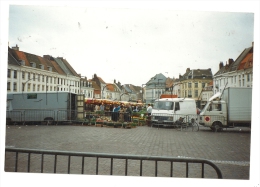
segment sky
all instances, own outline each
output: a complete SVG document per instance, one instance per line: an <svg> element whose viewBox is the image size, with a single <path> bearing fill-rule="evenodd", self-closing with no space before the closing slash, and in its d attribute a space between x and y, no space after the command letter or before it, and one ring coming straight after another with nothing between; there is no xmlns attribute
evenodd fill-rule
<svg viewBox="0 0 260 187"><path fill-rule="evenodd" d="M253 127L251 133L251 151L250 180L228 180L214 181L214 184L233 186L259 186L259 76L259 12L260 5L259 1L115 1L58 1L0 1L0 31L1 37L0 41L1 59L0 67L1 75L0 88L6 89L6 80L7 58L7 46L13 47L17 44L22 51L40 56L48 54L54 57L64 57L78 73L91 79L95 73L108 83L118 80L122 84L132 84L139 86L146 83L156 74L161 73L168 77L178 78L179 74L184 74L187 68L196 69L206 69L211 68L213 75L217 72L220 62L225 62L230 58L236 59L244 49L250 47L254 41L254 56L253 101L252 105L253 111L252 121ZM76 181L82 184L93 183L97 186L141 186L171 186L177 182L183 182L182 180L172 179L138 178L132 180L128 178L121 182L117 177L100 178L99 176L80 176L44 175L46 180L42 180L43 175L16 175L2 172L4 161L5 113L6 91L2 91L0 103L1 110L0 114L1 124L0 137L1 149L0 160L1 176L0 185L9 186L10 182L18 185L35 186L34 179L41 182L36 181L38 186L49 186L54 184L66 186L74 186ZM201 180L184 181L186 186L198 184L202 187L212 185L212 181Z"/></svg>
<svg viewBox="0 0 260 187"><path fill-rule="evenodd" d="M10 47L18 45L22 51L40 56L47 55L64 58L70 63L77 73L90 79L95 73L107 83L118 81L122 84L132 84L139 86L146 83L155 75L161 73L167 77L178 78L180 74L184 74L187 68L194 69L206 69L211 68L213 74L217 73L220 61L225 62L230 58L236 59L243 50L251 46L254 39L254 12L243 12L183 10L176 10L172 8L157 9L144 7L140 8L101 7L81 6L55 6L50 4L34 5L10 5L9 14L8 42Z"/></svg>

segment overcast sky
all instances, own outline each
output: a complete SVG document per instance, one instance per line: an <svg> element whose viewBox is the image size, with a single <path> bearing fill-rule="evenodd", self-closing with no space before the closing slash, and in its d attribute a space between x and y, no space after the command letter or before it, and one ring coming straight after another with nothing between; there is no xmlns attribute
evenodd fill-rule
<svg viewBox="0 0 260 187"><path fill-rule="evenodd" d="M206 69L211 68L214 75L217 72L220 61L226 62L230 58L236 59L244 49L251 46L254 39L254 12L199 11L176 10L172 7L160 9L146 7L138 8L133 7L127 8L109 7L111 8L94 7L83 5L79 7L71 6L48 6L32 5L10 5L8 41L10 47L18 45L22 51L41 56L48 54L54 57L62 57L66 59L78 73L91 79L94 73L103 78L104 82L111 83L115 79L123 84L133 84L139 86L148 82L150 78L159 73L163 74L167 77L177 77L181 74L184 74L187 68L196 69Z"/></svg>

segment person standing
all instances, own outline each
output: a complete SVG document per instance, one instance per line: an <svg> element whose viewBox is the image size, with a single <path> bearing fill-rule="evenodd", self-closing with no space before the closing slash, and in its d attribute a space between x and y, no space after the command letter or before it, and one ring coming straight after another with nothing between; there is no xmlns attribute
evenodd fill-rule
<svg viewBox="0 0 260 187"><path fill-rule="evenodd" d="M114 110L114 116L115 114L114 118L115 116L115 121L118 121L120 108L120 105L118 105Z"/></svg>
<svg viewBox="0 0 260 187"><path fill-rule="evenodd" d="M151 104L148 104L147 110L148 116L150 116L152 111L152 107Z"/></svg>
<svg viewBox="0 0 260 187"><path fill-rule="evenodd" d="M132 107L128 104L126 108L126 111L124 119L126 122L131 122L132 116Z"/></svg>
<svg viewBox="0 0 260 187"><path fill-rule="evenodd" d="M103 103L100 105L100 111L103 112L104 112L105 107Z"/></svg>
<svg viewBox="0 0 260 187"><path fill-rule="evenodd" d="M97 104L95 107L95 112L99 111L100 109L99 105Z"/></svg>

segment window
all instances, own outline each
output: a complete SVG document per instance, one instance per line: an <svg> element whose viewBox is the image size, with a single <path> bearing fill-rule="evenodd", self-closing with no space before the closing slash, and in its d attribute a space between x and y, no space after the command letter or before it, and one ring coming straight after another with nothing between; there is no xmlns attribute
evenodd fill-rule
<svg viewBox="0 0 260 187"><path fill-rule="evenodd" d="M28 80L30 80L30 72L28 72Z"/></svg>
<svg viewBox="0 0 260 187"><path fill-rule="evenodd" d="M15 81L13 84L13 91L17 91L17 83Z"/></svg>
<svg viewBox="0 0 260 187"><path fill-rule="evenodd" d="M247 74L247 81L250 82L250 74Z"/></svg>
<svg viewBox="0 0 260 187"><path fill-rule="evenodd" d="M48 91L49 87L47 85L46 87L46 91Z"/></svg>
<svg viewBox="0 0 260 187"><path fill-rule="evenodd" d="M42 75L42 82L44 82L44 75Z"/></svg>
<svg viewBox="0 0 260 187"><path fill-rule="evenodd" d="M14 73L13 78L17 79L17 70L14 70Z"/></svg>
<svg viewBox="0 0 260 187"><path fill-rule="evenodd" d="M192 83L188 83L188 88L191 88L192 87Z"/></svg>
<svg viewBox="0 0 260 187"><path fill-rule="evenodd" d="M179 102L175 102L175 109L174 107L175 111L180 110L180 107Z"/></svg>
<svg viewBox="0 0 260 187"><path fill-rule="evenodd" d="M244 73L242 76L242 85L244 88L245 84Z"/></svg>
<svg viewBox="0 0 260 187"><path fill-rule="evenodd" d="M35 73L33 73L33 81L35 81Z"/></svg>
<svg viewBox="0 0 260 187"><path fill-rule="evenodd" d="M40 64L39 65L40 69L44 69L44 65Z"/></svg>
<svg viewBox="0 0 260 187"><path fill-rule="evenodd" d="M30 62L31 67L36 68L36 63L34 62Z"/></svg>
<svg viewBox="0 0 260 187"><path fill-rule="evenodd" d="M40 82L40 76L42 75L38 75L38 82Z"/></svg>
<svg viewBox="0 0 260 187"><path fill-rule="evenodd" d="M40 85L37 85L37 91L40 91Z"/></svg>
<svg viewBox="0 0 260 187"><path fill-rule="evenodd" d="M7 90L10 91L11 90L10 86L11 88L10 83L11 82L7 82Z"/></svg>
<svg viewBox="0 0 260 187"><path fill-rule="evenodd" d="M205 86L205 83L203 81L202 83L202 88L206 87ZM217 85L217 80L216 83Z"/></svg>
<svg viewBox="0 0 260 187"><path fill-rule="evenodd" d="M35 91L35 86L37 85L33 84L33 91Z"/></svg>
<svg viewBox="0 0 260 187"><path fill-rule="evenodd" d="M195 82L195 88L198 88L198 82Z"/></svg>
<svg viewBox="0 0 260 187"><path fill-rule="evenodd" d="M52 91L52 86L50 86L50 91Z"/></svg>
<svg viewBox="0 0 260 187"><path fill-rule="evenodd" d="M56 84L56 78L54 78L54 84Z"/></svg>
<svg viewBox="0 0 260 187"><path fill-rule="evenodd" d="M192 93L191 90L188 90L188 97L191 98L192 97Z"/></svg>
<svg viewBox="0 0 260 187"><path fill-rule="evenodd" d="M195 90L195 97L198 97L198 90Z"/></svg>
<svg viewBox="0 0 260 187"><path fill-rule="evenodd" d="M26 72L22 71L22 79L25 79L25 73Z"/></svg>
<svg viewBox="0 0 260 187"><path fill-rule="evenodd" d="M42 85L42 91L44 91L44 85Z"/></svg>
<svg viewBox="0 0 260 187"><path fill-rule="evenodd" d="M12 70L8 69L7 76L9 78L11 78L11 71Z"/></svg>
<svg viewBox="0 0 260 187"><path fill-rule="evenodd" d="M54 78L50 77L49 76L50 83L52 83L52 79Z"/></svg>
<svg viewBox="0 0 260 187"><path fill-rule="evenodd" d="M31 84L29 83L28 82L27 91L29 92L31 88Z"/></svg>
<svg viewBox="0 0 260 187"><path fill-rule="evenodd" d="M22 91L24 91L25 85L25 83L22 83Z"/></svg>

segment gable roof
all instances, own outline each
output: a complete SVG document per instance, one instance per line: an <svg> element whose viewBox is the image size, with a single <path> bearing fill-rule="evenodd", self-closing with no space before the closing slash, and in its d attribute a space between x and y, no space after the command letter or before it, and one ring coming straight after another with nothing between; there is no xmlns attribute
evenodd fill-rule
<svg viewBox="0 0 260 187"><path fill-rule="evenodd" d="M239 65L246 56L251 51L252 54L253 52L253 47L249 47L249 48L244 49L244 51L240 54L231 67L230 71L234 71L238 69Z"/></svg>

